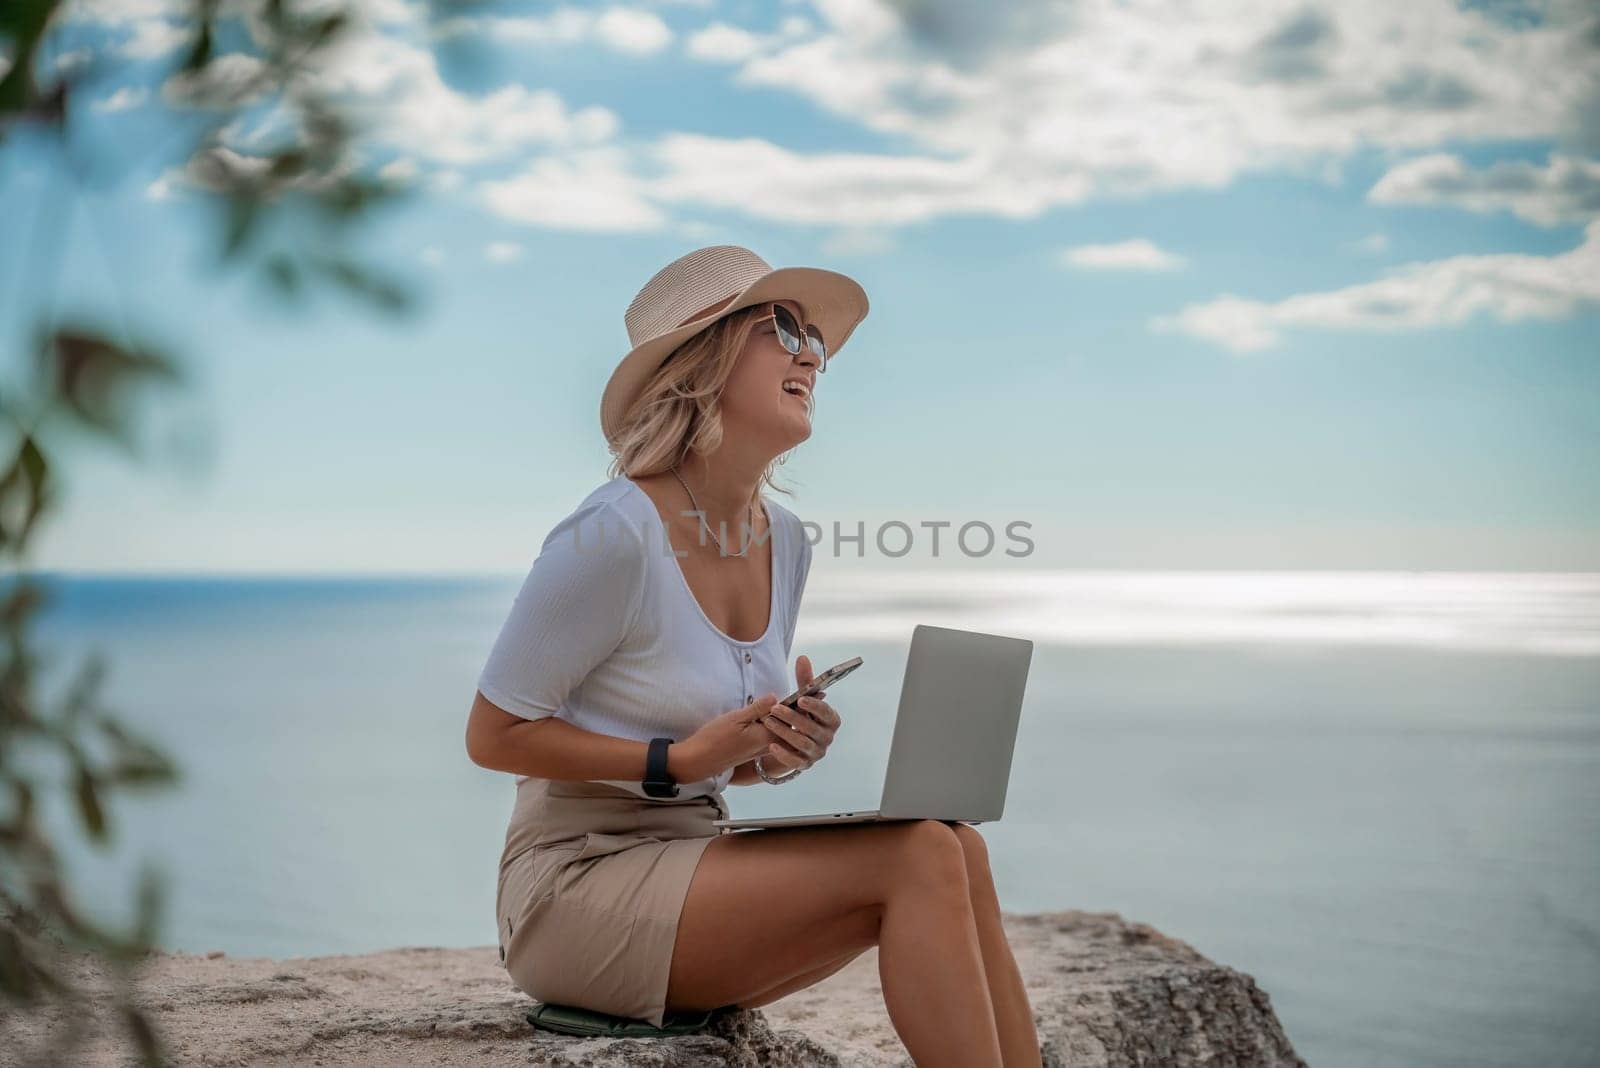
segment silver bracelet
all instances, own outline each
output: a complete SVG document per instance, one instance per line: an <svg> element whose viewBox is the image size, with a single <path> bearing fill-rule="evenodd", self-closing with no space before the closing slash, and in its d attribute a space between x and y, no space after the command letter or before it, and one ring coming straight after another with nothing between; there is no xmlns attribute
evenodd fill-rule
<svg viewBox="0 0 1600 1068"><path fill-rule="evenodd" d="M780 778L775 779L769 776L762 765L760 755L754 759L754 767L759 777L767 783L777 785L791 781L804 771L804 767L797 767L788 774Z"/></svg>

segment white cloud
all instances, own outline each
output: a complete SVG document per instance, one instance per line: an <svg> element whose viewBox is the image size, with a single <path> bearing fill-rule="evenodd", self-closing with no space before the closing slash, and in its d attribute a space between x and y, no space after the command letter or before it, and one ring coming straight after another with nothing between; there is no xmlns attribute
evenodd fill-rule
<svg viewBox="0 0 1600 1068"><path fill-rule="evenodd" d="M400 0L290 0L289 9L307 15L335 7L352 8L356 22L299 74L297 88L337 96L371 139L434 164L468 165L517 155L529 148L581 147L611 140L621 128L616 114L603 107L569 108L556 92L510 84L480 95L460 92L444 81L431 49L406 39L406 31L423 32L422 5ZM124 50L147 58L163 54L187 40L187 32L168 20L188 14L187 0L74 0L73 17L133 28ZM265 64L244 51L218 55L203 72L172 74L161 89L169 105L192 106L222 90L238 101L258 95ZM658 17L618 7L595 15L583 13L589 32L612 47L625 50L654 49ZM221 12L244 15L258 43L263 40L259 0L222 0ZM260 120L251 141L259 141L292 117L282 108Z"/></svg>
<svg viewBox="0 0 1600 1068"><path fill-rule="evenodd" d="M192 0L66 0L61 9L66 18L79 21L92 21L116 25L148 19L169 18L181 18L193 13Z"/></svg>
<svg viewBox="0 0 1600 1068"><path fill-rule="evenodd" d="M429 177L429 183L433 190L441 193L454 191L462 187L465 183L465 178L460 171L446 168L433 172Z"/></svg>
<svg viewBox="0 0 1600 1068"><path fill-rule="evenodd" d="M141 88L124 86L116 90L105 99L94 102L93 106L96 111L113 112L125 110L139 106L145 102L148 96L148 90Z"/></svg>
<svg viewBox="0 0 1600 1068"><path fill-rule="evenodd" d="M1270 303L1229 295L1186 307L1175 316L1158 318L1151 325L1155 330L1185 332L1239 352L1262 350L1278 344L1285 328L1388 330L1457 325L1482 312L1505 322L1570 315L1585 306L1600 303L1600 219L1588 224L1582 244L1567 252L1549 257L1510 253L1458 256L1396 267L1378 280L1329 291L1301 294Z"/></svg>
<svg viewBox="0 0 1600 1068"><path fill-rule="evenodd" d="M239 152L225 145L218 145L192 157L181 166L168 168L145 188L146 197L153 200L169 200L183 188L215 190L229 188L248 180L261 178L269 172L273 161L268 157ZM354 171L358 162L354 156L347 156L325 173L301 175L290 181L280 183L285 187L318 190L329 188Z"/></svg>
<svg viewBox="0 0 1600 1068"><path fill-rule="evenodd" d="M703 61L717 63L739 63L752 58L767 46L769 38L726 23L716 22L694 33L685 41L685 52L692 58Z"/></svg>
<svg viewBox="0 0 1600 1068"><path fill-rule="evenodd" d="M498 241L487 244L484 249L484 255L487 260L494 263L506 263L513 262L521 258L524 252L524 246L513 242Z"/></svg>
<svg viewBox="0 0 1600 1068"><path fill-rule="evenodd" d="M1172 270L1184 265L1182 257L1160 248L1147 239L1139 238L1111 244L1082 245L1064 250L1062 257L1064 262L1071 266L1095 269L1160 271Z"/></svg>
<svg viewBox="0 0 1600 1068"><path fill-rule="evenodd" d="M1443 143L1558 136L1582 125L1586 98L1594 89L1584 38L1588 18L1576 0L1555 3L1538 26L1513 27L1447 0L1423 0L1397 5L1372 2L1289 9L1274 0L1237 0L1178 8L1162 3L1091 0L1048 10L1031 5L985 7L980 17L944 0L903 19L886 0L820 0L822 33L809 41L725 32L695 40L707 58L728 60L745 52L733 84L799 94L837 117L914 147L890 157L859 156L860 169L878 179L862 198L891 199L913 160L962 182L943 189L926 210L899 211L898 222L973 211L1020 218L1091 197L1184 188L1221 188L1247 173L1289 169L1315 176L1365 148L1426 148ZM859 198L837 198L829 156L801 164L824 163L816 198L848 225L870 209ZM719 158L738 157L737 142L729 142Z"/></svg>
<svg viewBox="0 0 1600 1068"><path fill-rule="evenodd" d="M611 139L621 127L615 114L602 106L570 110L556 92L508 84L478 97L461 93L443 81L431 51L386 34L358 34L334 47L325 68L310 75L312 85L342 97L348 110L367 125L370 137L420 158L450 164L472 164L510 156L530 147L570 147L576 149Z"/></svg>
<svg viewBox="0 0 1600 1068"><path fill-rule="evenodd" d="M382 180L402 183L409 182L416 178L418 173L418 168L414 160L402 157L390 161L382 166L378 172L378 177Z"/></svg>
<svg viewBox="0 0 1600 1068"><path fill-rule="evenodd" d="M54 62L54 72L63 76L70 76L89 66L93 58L93 51L88 48L77 48L56 54ZM0 56L0 75L4 74L9 66L9 61Z"/></svg>
<svg viewBox="0 0 1600 1068"><path fill-rule="evenodd" d="M187 26L175 24L163 19L145 19L133 23L132 33L119 49L122 54L131 58L143 60L159 58L188 44L193 38L193 33Z"/></svg>
<svg viewBox="0 0 1600 1068"><path fill-rule="evenodd" d="M714 137L711 116L685 115L677 128L647 142L621 142L622 119L604 107L575 107L555 92L512 84L478 95L445 83L429 48L405 39L402 29L426 33L417 2L363 0L364 19L385 32L352 32L308 85L348 97L369 137L416 160L422 170L522 160L520 172L480 186L480 201L502 217L533 225L617 231L660 231L675 209L711 209L851 234L968 215L1020 220L1095 198L1188 188L1223 188L1245 174L1288 171L1335 181L1340 163L1366 150L1425 151L1443 144L1554 137L1577 130L1599 88L1585 61L1586 8L1579 0L1556 0L1539 23L1517 27L1446 0L1385 4L1372 0L1288 9L1276 0L1227 0L1181 8L1148 0L1082 0L1071 5L978 5L942 0L908 7L893 0L816 0L816 24L792 13L770 34L715 21L686 40L695 58L734 64L733 85L794 94L841 120L889 139L892 150L800 151L761 137ZM514 43L589 43L631 54L657 53L673 41L672 29L645 8L566 6L533 16L449 20L445 33L484 28ZM116 17L166 17L181 0L77 0Z"/></svg>
<svg viewBox="0 0 1600 1068"><path fill-rule="evenodd" d="M180 71L168 77L162 86L162 96L170 105L198 108L203 104L240 104L259 98L268 86L268 68L262 60L242 52L230 52L215 56L204 66L192 71Z"/></svg>
<svg viewBox="0 0 1600 1068"><path fill-rule="evenodd" d="M208 156L196 156L182 166L169 168L145 188L146 196L153 200L170 200L182 187L215 188L218 178L225 175L259 177L267 171L272 163L266 158L242 154L225 147L218 147Z"/></svg>
<svg viewBox="0 0 1600 1068"><path fill-rule="evenodd" d="M1353 245L1360 251L1376 255L1387 251L1389 247L1389 239L1387 234L1382 232L1373 232L1357 240Z"/></svg>
<svg viewBox="0 0 1600 1068"><path fill-rule="evenodd" d="M633 55L646 55L658 52L670 45L673 39L672 32L660 18L648 12L623 8L611 8L600 14L596 21L595 31L597 38L615 50Z"/></svg>
<svg viewBox="0 0 1600 1068"><path fill-rule="evenodd" d="M972 158L943 160L917 155L896 156L854 152L798 153L759 138L726 139L686 133L670 133L646 149L644 154L659 176L637 183L641 192L660 202L721 208L773 221L844 227L881 226L927 221L948 214L973 214L1025 217L1037 213L1044 203L1036 190L1020 190L1006 175L992 175L983 160Z"/></svg>
<svg viewBox="0 0 1600 1068"><path fill-rule="evenodd" d="M530 45L578 45L592 43L629 55L650 55L666 49L674 39L671 29L654 13L632 8L611 7L602 11L566 6L541 16L460 16L443 21L435 28L438 36L475 35L483 40Z"/></svg>
<svg viewBox="0 0 1600 1068"><path fill-rule="evenodd" d="M443 251L435 246L428 246L423 249L418 257L427 265L431 267L439 267L443 262L445 257Z"/></svg>
<svg viewBox="0 0 1600 1068"><path fill-rule="evenodd" d="M347 12L369 25L375 26L411 24L427 17L432 0L288 0L285 6L289 11L308 17L315 14L328 14L337 11ZM252 10L260 10L260 0L225 0L236 4L242 3Z"/></svg>
<svg viewBox="0 0 1600 1068"><path fill-rule="evenodd" d="M1553 8L1540 26L1513 28L1444 0L1390 6L1368 3L1290 11L1268 0L1237 0L1176 11L1168 5L1091 0L1050 16L1028 7L1030 23L1007 30L1022 6L974 15L949 0L907 23L885 0L822 0L820 35L799 40L807 27L764 36L718 22L688 38L688 52L705 60L737 63L733 84L798 94L844 120L884 134L903 147L893 152L800 152L762 138L671 131L606 171L613 189L625 189L633 218L655 220L642 206L715 208L763 219L838 228L893 227L964 214L1021 219L1097 197L1183 188L1222 188L1246 173L1289 170L1336 181L1338 163L1367 148L1402 149L1446 142L1554 136L1580 122L1590 82L1584 73L1581 11L1570 3ZM959 30L930 43L930 25L952 25Z"/></svg>
<svg viewBox="0 0 1600 1068"><path fill-rule="evenodd" d="M91 21L114 25L153 19L189 20L196 10L194 0L66 0L62 10L66 18L77 21ZM307 17L342 11L370 26L415 21L424 13L426 0L287 0L283 5L286 14ZM218 0L217 11L218 16L240 16L259 15L262 5L261 0Z"/></svg>
<svg viewBox="0 0 1600 1068"><path fill-rule="evenodd" d="M628 171L623 150L607 146L577 150L564 155L538 158L518 174L506 179L481 183L477 195L492 212L514 221L556 229L610 232L656 231L667 225L667 216L646 198L640 182Z"/></svg>
<svg viewBox="0 0 1600 1068"><path fill-rule="evenodd" d="M1504 160L1476 170L1452 154L1432 154L1410 160L1391 168L1373 187L1367 196L1374 202L1388 204L1446 204L1480 213L1507 211L1543 227L1600 217L1600 163L1551 152L1544 166L1525 161Z"/></svg>

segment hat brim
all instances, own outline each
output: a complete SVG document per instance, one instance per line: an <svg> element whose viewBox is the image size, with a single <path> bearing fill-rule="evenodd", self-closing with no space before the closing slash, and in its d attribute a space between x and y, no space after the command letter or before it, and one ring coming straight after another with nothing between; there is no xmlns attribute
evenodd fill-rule
<svg viewBox="0 0 1600 1068"><path fill-rule="evenodd" d="M862 286L848 276L828 269L805 267L784 267L767 273L737 294L727 305L640 344L624 356L612 373L601 396L601 425L607 440L613 441L629 406L665 360L682 343L717 320L746 307L775 300L794 300L800 304L807 320L818 327L827 343L830 361L841 349L868 312L870 303Z"/></svg>

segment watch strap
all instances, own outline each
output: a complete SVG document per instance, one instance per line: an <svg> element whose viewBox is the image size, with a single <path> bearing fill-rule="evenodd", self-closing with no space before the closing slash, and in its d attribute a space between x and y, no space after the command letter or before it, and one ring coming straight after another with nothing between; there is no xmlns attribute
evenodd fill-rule
<svg viewBox="0 0 1600 1068"><path fill-rule="evenodd" d="M675 740L659 736L650 740L647 757L646 775L641 785L646 795L653 797L678 797L679 787L668 771L667 755L669 746Z"/></svg>

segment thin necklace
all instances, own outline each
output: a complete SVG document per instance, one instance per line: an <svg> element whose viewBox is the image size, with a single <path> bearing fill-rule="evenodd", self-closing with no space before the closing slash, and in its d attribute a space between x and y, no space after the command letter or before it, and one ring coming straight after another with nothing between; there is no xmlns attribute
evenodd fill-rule
<svg viewBox="0 0 1600 1068"><path fill-rule="evenodd" d="M748 542L740 553L729 553L725 552L721 543L706 521L704 512L700 507L691 489L678 472L676 464L670 469L674 475L687 492L700 520L700 524L716 545L721 556L743 557L748 555L752 545ZM753 529L753 519L754 513L753 500L749 506L749 513L752 521L750 525Z"/></svg>

